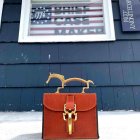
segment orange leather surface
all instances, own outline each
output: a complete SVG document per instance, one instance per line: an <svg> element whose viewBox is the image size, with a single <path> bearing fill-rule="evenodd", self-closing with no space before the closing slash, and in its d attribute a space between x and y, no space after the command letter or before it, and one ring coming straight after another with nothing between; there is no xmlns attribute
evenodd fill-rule
<svg viewBox="0 0 140 140"><path fill-rule="evenodd" d="M74 96L72 95L67 95L66 104L66 110L74 110L74 103L75 105L74 100Z"/></svg>
<svg viewBox="0 0 140 140"><path fill-rule="evenodd" d="M58 94L52 93L45 93L43 99L43 106L44 104L43 111L43 138L44 140L51 139L89 139L98 138L98 128L97 109L96 94L87 93L83 94L79 93L69 93L71 94L65 93ZM67 99L67 95L73 95L74 97L74 102L77 106L77 117L78 117L77 121L74 122L74 131L71 136L68 134L66 126L66 122L63 120L64 104L66 103Z"/></svg>

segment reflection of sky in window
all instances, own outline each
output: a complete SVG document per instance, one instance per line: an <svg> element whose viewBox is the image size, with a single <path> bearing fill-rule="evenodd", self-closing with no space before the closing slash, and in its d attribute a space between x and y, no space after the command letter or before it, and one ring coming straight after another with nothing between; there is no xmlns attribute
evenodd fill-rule
<svg viewBox="0 0 140 140"><path fill-rule="evenodd" d="M91 1L89 2L82 1L78 2L54 2L48 1L44 3L40 2L41 3L32 2L31 15L30 35L34 36L35 35L81 35L100 34L104 34L105 30L104 27L103 8L103 4L102 0L94 0L94 2Z"/></svg>

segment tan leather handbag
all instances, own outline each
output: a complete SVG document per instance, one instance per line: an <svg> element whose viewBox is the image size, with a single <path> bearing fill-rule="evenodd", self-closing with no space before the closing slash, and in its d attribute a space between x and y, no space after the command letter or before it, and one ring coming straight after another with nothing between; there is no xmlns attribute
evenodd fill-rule
<svg viewBox="0 0 140 140"><path fill-rule="evenodd" d="M57 93L45 93L43 97L43 131L42 136L44 140L51 139L95 139L99 138L98 131L97 107L96 94L88 93L84 93L85 89L89 88L89 85L86 86L88 87L84 88L83 89L81 93L59 93L59 90L64 87L62 87L57 89ZM78 78L76 80L78 81L85 82L85 80ZM69 81L72 81L76 79L74 78L69 78ZM53 74L49 75L52 76ZM56 74L55 77L56 79Z"/></svg>

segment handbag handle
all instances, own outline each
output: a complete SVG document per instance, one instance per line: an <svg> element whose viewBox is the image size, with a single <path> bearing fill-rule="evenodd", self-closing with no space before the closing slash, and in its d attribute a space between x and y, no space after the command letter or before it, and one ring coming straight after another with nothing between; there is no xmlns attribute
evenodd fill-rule
<svg viewBox="0 0 140 140"><path fill-rule="evenodd" d="M85 80L81 78L75 78L77 77L65 79L64 75L53 73L51 74L50 72L50 74L47 81L46 80L47 85L52 78L56 78L60 80L62 84L62 86L57 88L57 89L56 93L60 93L60 89L63 89L67 83L74 81L78 81L83 83L86 84L86 85L87 86L82 88L82 93L85 93L85 89L89 89L89 85L90 83L94 85L94 82L91 80Z"/></svg>

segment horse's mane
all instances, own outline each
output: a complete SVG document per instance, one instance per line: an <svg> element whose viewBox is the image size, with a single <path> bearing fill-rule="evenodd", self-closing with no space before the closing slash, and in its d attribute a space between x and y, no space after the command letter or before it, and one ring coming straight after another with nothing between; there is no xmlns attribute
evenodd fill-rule
<svg viewBox="0 0 140 140"><path fill-rule="evenodd" d="M51 76L63 77L64 79L64 76L60 74L54 73L50 73L50 77Z"/></svg>

